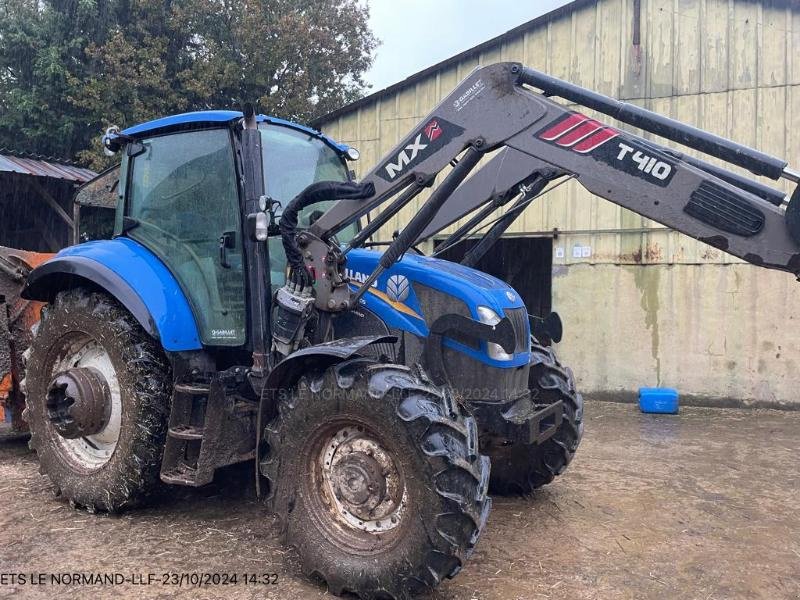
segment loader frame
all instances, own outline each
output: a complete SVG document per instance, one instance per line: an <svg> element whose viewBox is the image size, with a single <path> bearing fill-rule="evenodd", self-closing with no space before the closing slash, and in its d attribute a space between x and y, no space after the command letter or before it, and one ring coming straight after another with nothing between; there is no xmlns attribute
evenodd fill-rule
<svg viewBox="0 0 800 600"><path fill-rule="evenodd" d="M786 208L786 194L760 182L583 115L551 99L554 95L591 109L763 177L800 183L800 173L789 168L784 160L646 110L613 99L515 63L500 63L476 69L364 177L363 182L374 185L375 194L367 200L341 200L315 223L311 231L325 241L342 228L393 199L344 252L365 243L370 236L415 197L449 165L455 166L390 245L362 291L414 244L436 233L477 209L470 225L531 186L538 192L550 182L572 176L590 192L756 265L800 274L800 185ZM506 220L488 234L482 252L513 220ZM485 155L495 150L495 155L467 179ZM470 229L465 225L454 234L451 243Z"/></svg>

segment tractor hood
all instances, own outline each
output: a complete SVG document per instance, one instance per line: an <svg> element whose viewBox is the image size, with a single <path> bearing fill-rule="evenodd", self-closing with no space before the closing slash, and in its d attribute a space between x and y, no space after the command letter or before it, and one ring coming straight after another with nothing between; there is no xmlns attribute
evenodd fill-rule
<svg viewBox="0 0 800 600"><path fill-rule="evenodd" d="M415 286L425 286L461 301L467 306L473 319L479 320L478 307L483 306L490 308L503 318L507 309L524 309L525 305L517 292L503 281L474 269L444 260L409 253L381 275L370 290L362 298L362 303L382 318L388 326L407 331L421 337L428 337L430 316L426 317ZM347 274L354 289L374 271L382 252L366 249L354 249L347 254ZM523 355L505 366L511 366L527 360L527 355Z"/></svg>

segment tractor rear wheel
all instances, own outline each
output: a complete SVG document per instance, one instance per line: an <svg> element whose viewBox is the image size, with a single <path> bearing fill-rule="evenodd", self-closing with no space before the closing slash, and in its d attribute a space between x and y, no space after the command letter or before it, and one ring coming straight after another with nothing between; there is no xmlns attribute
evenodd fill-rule
<svg viewBox="0 0 800 600"><path fill-rule="evenodd" d="M271 484L267 505L280 518L286 541L297 549L306 574L324 579L334 595L350 592L365 598L404 598L434 588L442 579L455 576L473 549L486 520L492 502L488 499L489 459L478 454L476 423L449 397L405 366L378 364L370 359L354 359L301 379L280 403L279 414L266 430L268 450L259 467Z"/></svg>
<svg viewBox="0 0 800 600"><path fill-rule="evenodd" d="M536 339L532 337L529 383L533 401L536 405L549 405L560 400L563 406L561 425L551 438L538 445L519 444L493 438L481 440L481 448L491 457L492 465L491 491L500 495L525 494L552 482L555 477L563 473L574 457L583 435L583 398L576 390L572 371L559 363L552 349L539 343Z"/></svg>
<svg viewBox="0 0 800 600"><path fill-rule="evenodd" d="M170 399L171 371L163 351L124 308L107 295L82 289L61 291L42 312L42 318L28 352L24 385L26 396L25 418L31 429L30 447L37 452L41 473L49 477L59 495L91 512L98 510L114 511L136 505L157 488L167 425Z"/></svg>

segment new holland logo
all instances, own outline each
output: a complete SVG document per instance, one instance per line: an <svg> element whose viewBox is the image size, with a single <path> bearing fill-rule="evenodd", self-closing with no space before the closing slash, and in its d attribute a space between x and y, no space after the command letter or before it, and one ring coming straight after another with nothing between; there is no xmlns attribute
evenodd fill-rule
<svg viewBox="0 0 800 600"><path fill-rule="evenodd" d="M393 181L399 176L406 173L409 169L446 144L463 133L464 129L443 119L436 117L427 122L424 126L401 151L384 163L378 170L378 175L386 181Z"/></svg>
<svg viewBox="0 0 800 600"><path fill-rule="evenodd" d="M553 142L559 146L569 148L578 153L585 154L592 152L610 140L618 136L619 131L579 113L574 112L562 120L538 133L537 137L546 141Z"/></svg>
<svg viewBox="0 0 800 600"><path fill-rule="evenodd" d="M393 275L387 280L386 290L386 294L392 301L403 302L408 298L410 291L410 283L406 276L400 275Z"/></svg>

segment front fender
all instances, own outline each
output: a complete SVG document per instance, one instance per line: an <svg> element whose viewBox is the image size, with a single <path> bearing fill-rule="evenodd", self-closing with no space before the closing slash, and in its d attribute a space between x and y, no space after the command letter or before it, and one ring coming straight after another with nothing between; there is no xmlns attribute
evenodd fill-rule
<svg viewBox="0 0 800 600"><path fill-rule="evenodd" d="M269 374L264 385L265 389L274 390L291 387L304 371L326 368L331 365L349 358L371 344L380 343L396 343L397 337L389 335L381 336L363 336L341 339L305 348L291 354L282 360Z"/></svg>
<svg viewBox="0 0 800 600"><path fill-rule="evenodd" d="M188 301L175 278L163 263L145 247L130 238L120 238L90 242L66 248L31 272L22 293L22 298L51 302L59 291L89 283L101 288L122 304L152 337L158 340L166 351L180 351L202 349L198 328Z"/></svg>

